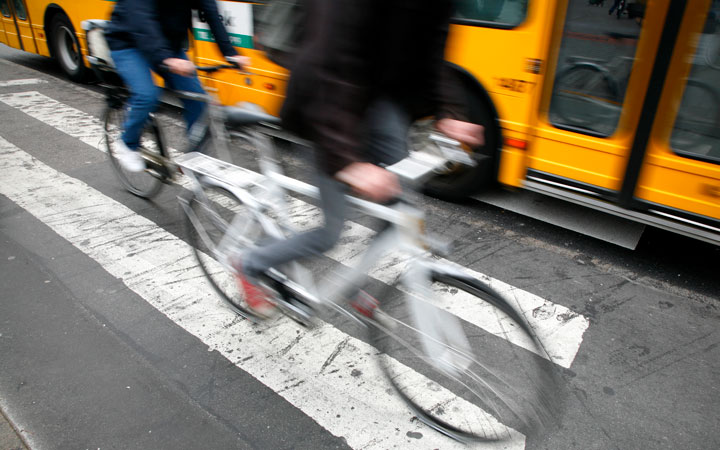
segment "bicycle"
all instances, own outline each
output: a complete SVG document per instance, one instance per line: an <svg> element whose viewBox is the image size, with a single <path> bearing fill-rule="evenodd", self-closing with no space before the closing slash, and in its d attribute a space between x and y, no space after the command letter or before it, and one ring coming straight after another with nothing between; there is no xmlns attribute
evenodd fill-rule
<svg viewBox="0 0 720 450"><path fill-rule="evenodd" d="M556 392L555 372L543 347L521 313L491 287L454 267L433 259L443 247L424 234L422 213L408 196L391 205L380 205L350 196L350 204L385 222L357 267L318 286L307 269L298 263L270 271L265 282L274 292L280 311L306 327L345 316L369 330L371 341L384 355L379 362L390 383L421 421L449 436L462 442L500 440L515 437L514 429L527 434L552 419L552 399ZM179 169L186 176L189 195L179 196L189 240L203 273L231 310L254 323L262 320L243 304L235 289L229 257L236 248L257 245L267 239L280 239L292 232L284 195L287 190L317 198L317 188L284 176L274 156L272 140L279 130L279 119L261 112L231 107L209 107L208 124L201 133L191 134L190 149L200 147L208 130L221 138L212 143L224 145L225 125L245 127L239 134L260 149L260 175L200 152L190 152L171 158L156 119L152 116L141 148L149 168L138 176L144 185L121 170L112 155L112 141L127 93L116 83L106 83L107 106L104 118L108 149L115 172L129 191L146 199L157 193L163 183L172 181ZM383 308L369 317L349 306L349 300L373 302L372 289L365 290L365 272L391 248L403 250L411 265L405 276L379 291ZM446 158L418 153L390 168L402 178L417 184L450 165L475 162L450 139L434 136L439 148L445 148ZM484 334L468 337L464 330L465 325L456 317L433 304L435 290L461 292L490 306ZM114 72L95 52L90 53L94 69L104 71L102 80L112 79ZM473 345L482 342L483 361L474 356ZM209 97L191 93L191 98L209 101ZM100 33L88 33L89 39L102 38ZM92 30L97 24L83 24Z"/></svg>
<svg viewBox="0 0 720 450"><path fill-rule="evenodd" d="M528 434L552 420L558 386L555 372L540 342L518 309L484 282L469 276L457 267L436 259L445 247L424 233L424 217L407 188L401 199L389 205L381 205L348 195L348 202L354 207L384 222L356 266L316 282L308 269L298 262L270 270L263 279L280 311L303 326L312 327L323 321L339 325L349 319L367 329L372 343L381 353L380 364L391 385L421 421L450 437L463 442L504 440L516 436L512 429ZM248 110L244 123L252 127L240 133L260 152L260 175L200 153L184 154L175 161L192 181L190 194L179 196L189 240L200 266L217 293L231 310L252 322L262 322L245 304L235 286L232 258L238 248L245 249L297 232L290 220L287 192L318 198L318 188L284 175L271 140L279 125L277 118ZM434 136L445 150L443 158L418 152L388 168L408 184L416 185L444 168L449 162L471 164L473 160L450 139ZM465 323L438 305L438 291L455 293L489 306L484 332L468 334ZM383 256L396 251L404 256L403 275L394 283L375 290L365 277L372 266L384 261ZM380 297L382 307L369 316L362 306L375 303L375 296ZM483 349L482 360L474 356L477 348Z"/></svg>
<svg viewBox="0 0 720 450"><path fill-rule="evenodd" d="M140 172L132 172L123 168L115 155L115 143L120 136L125 118L127 100L131 94L115 70L103 33L108 22L103 20L88 20L81 23L86 35L89 54L88 59L105 92L106 107L101 116L103 124L105 147L114 173L126 190L139 197L149 199L155 196L165 184L170 184L176 179L177 169L161 131L161 127L155 115L151 113L141 136L138 150L145 161L146 169ZM203 151L209 139L213 139L213 149L227 156L227 153L223 116L232 115L231 108L218 106L211 95L164 88L164 92L171 97L180 100L184 99L204 102L207 106L203 115L191 131L187 152ZM238 69L236 65L226 64L210 66L196 66L196 70L207 74L226 69Z"/></svg>

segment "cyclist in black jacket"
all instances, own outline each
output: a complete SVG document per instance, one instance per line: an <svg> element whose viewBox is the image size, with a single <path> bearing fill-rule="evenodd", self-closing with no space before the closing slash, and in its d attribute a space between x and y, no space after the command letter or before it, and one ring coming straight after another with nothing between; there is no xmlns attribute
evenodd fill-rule
<svg viewBox="0 0 720 450"><path fill-rule="evenodd" d="M141 171L146 167L137 150L141 134L149 115L156 108L161 90L153 82L151 70L161 74L170 88L181 90L202 93L203 89L195 73L195 65L187 59L185 52L188 41L188 33L192 24L192 9L198 9L208 23L218 46L227 60L242 66L247 64L248 58L239 56L230 42L229 36L220 18L215 0L117 0L106 36L117 71L130 90L129 108L124 125L122 137L117 143L116 155L126 170ZM184 100L184 115L189 129L203 112L204 103Z"/></svg>

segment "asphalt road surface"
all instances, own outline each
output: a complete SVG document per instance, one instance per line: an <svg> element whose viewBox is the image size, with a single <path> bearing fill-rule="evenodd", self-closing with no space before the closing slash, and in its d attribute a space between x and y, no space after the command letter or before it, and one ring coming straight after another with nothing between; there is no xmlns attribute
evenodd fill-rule
<svg viewBox="0 0 720 450"><path fill-rule="evenodd" d="M120 189L102 150L100 115L104 102L96 87L67 83L47 59L1 48L0 58L0 408L15 432L0 429L0 443L38 449L93 448L274 448L455 448L459 446L419 423L383 382L358 331L327 326L307 331L283 319L258 327L251 326L224 308L203 278L184 239L177 202L181 186L166 186L154 202L143 201ZM474 200L454 205L427 198L423 203L429 215L429 229L452 240L454 251L446 258L491 281L526 305L536 327L543 332L568 389L558 429L500 446L481 446L477 448L550 449L720 449L720 251L717 247L648 228L634 252ZM172 147L181 148L183 131L177 110L168 108L160 114ZM284 148L283 159L288 173L304 179L309 171L305 156ZM355 251L350 238L340 249L326 255L317 270L342 262ZM356 215L347 227L357 233L371 233L372 222ZM242 149L236 163L257 171L253 149ZM474 325L473 305L456 304L452 311ZM381 270L372 276L383 283Z"/></svg>

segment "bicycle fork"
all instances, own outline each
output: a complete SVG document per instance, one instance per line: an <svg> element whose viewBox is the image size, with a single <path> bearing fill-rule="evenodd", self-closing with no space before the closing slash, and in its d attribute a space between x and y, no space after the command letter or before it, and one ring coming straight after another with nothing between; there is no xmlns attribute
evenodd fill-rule
<svg viewBox="0 0 720 450"><path fill-rule="evenodd" d="M437 368L455 375L469 367L473 360L470 344L464 332L461 321L455 315L438 313L437 306L433 305L432 276L435 264L431 261L415 260L405 274L403 282L407 287L406 295L406 303L414 323L418 329L418 333L427 360Z"/></svg>

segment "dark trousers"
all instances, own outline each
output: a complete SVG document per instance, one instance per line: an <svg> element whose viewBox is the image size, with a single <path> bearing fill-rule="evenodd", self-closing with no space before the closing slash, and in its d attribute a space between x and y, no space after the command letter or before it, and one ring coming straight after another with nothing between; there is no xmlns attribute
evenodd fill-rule
<svg viewBox="0 0 720 450"><path fill-rule="evenodd" d="M254 277L267 270L301 258L315 256L333 248L339 239L347 213L347 204L345 197L348 187L324 173L319 173L317 183L320 193L320 207L324 216L324 222L322 226L307 232L295 235L285 240L277 241L269 245L257 248L241 256L243 270L247 276ZM407 156L406 138L410 122L409 114L398 103L385 99L374 101L367 113L366 153L367 161L377 164L390 165L401 160ZM316 158L322 156L316 153Z"/></svg>

